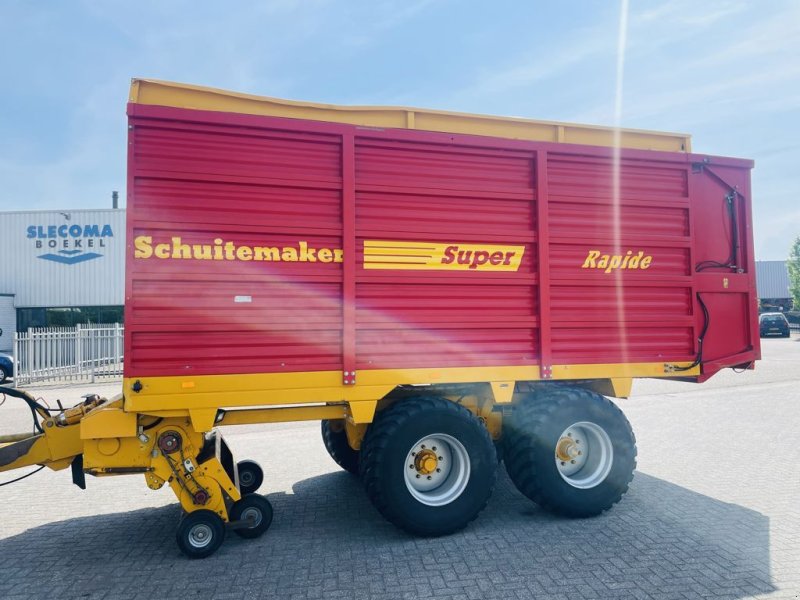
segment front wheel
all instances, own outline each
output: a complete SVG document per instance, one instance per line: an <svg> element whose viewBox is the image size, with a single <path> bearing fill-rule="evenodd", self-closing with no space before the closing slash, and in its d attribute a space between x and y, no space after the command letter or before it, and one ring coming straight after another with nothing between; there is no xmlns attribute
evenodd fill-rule
<svg viewBox="0 0 800 600"><path fill-rule="evenodd" d="M221 546L225 536L225 524L221 517L213 511L202 509L187 514L181 519L176 532L176 540L179 548L186 556L193 559L204 558L211 555Z"/></svg>
<svg viewBox="0 0 800 600"><path fill-rule="evenodd" d="M494 487L497 462L494 446L487 430L473 414L464 407L442 398L432 397L417 397L398 402L379 414L369 429L362 444L360 465L362 478L371 501L387 520L410 533L426 536L445 535L461 529L474 519L486 505Z"/></svg>
<svg viewBox="0 0 800 600"><path fill-rule="evenodd" d="M548 511L572 517L588 517L602 513L620 500L627 490L636 465L635 439L629 423L620 410L605 397L585 389L549 386L540 389L516 405L512 418L505 426L506 452L505 463L508 474L519 491Z"/></svg>

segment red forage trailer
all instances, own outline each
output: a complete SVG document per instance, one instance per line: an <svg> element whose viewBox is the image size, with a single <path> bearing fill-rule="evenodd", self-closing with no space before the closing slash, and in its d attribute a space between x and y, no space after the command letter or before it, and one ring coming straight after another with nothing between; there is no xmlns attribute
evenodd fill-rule
<svg viewBox="0 0 800 600"><path fill-rule="evenodd" d="M130 422L117 449L99 425L83 435L83 471L109 475L141 465L152 488L169 482L188 514L178 531L178 543L189 556L206 556L220 545L226 521L245 536L262 532L242 515L267 515L269 505L253 492L264 475L254 462L234 463L215 425L319 419L326 448L343 468L361 475L372 502L387 519L413 533L436 536L458 530L476 517L491 495L498 457L521 492L551 511L572 516L596 515L620 500L633 476L636 449L629 423L607 396L627 397L633 378L655 377L702 381L725 367L750 367L760 357L751 217L750 161L690 153L688 136L398 108L352 108L284 101L156 81L134 80L128 107L129 127L124 396L112 417Z"/></svg>

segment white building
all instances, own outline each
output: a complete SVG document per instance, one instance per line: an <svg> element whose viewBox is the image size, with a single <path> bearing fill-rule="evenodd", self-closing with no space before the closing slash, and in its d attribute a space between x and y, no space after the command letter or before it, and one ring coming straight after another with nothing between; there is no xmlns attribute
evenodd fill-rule
<svg viewBox="0 0 800 600"><path fill-rule="evenodd" d="M777 310L784 311L789 310L792 306L791 294L789 290L790 283L786 261L756 261L757 291L763 310L772 311Z"/></svg>
<svg viewBox="0 0 800 600"><path fill-rule="evenodd" d="M80 323L98 323L121 322L124 302L125 209L87 210L0 212L0 337L0 352L12 349L14 331L25 331L30 327L53 326L70 326Z"/></svg>

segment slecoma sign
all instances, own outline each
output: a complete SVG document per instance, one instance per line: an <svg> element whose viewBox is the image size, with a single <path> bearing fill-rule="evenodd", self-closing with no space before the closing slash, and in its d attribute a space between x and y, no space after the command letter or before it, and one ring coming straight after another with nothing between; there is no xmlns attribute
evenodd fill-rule
<svg viewBox="0 0 800 600"><path fill-rule="evenodd" d="M103 256L98 250L105 249L107 240L115 236L111 224L63 224L61 225L29 225L26 230L28 239L32 240L36 249L47 249L51 251L38 256L38 258L64 264L71 265L99 258Z"/></svg>

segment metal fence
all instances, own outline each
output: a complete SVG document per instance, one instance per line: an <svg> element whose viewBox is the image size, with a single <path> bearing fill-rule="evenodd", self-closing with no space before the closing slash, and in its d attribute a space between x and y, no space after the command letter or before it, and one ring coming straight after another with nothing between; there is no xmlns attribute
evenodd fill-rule
<svg viewBox="0 0 800 600"><path fill-rule="evenodd" d="M119 324L99 324L95 325L79 325L75 327L33 328L24 333L16 333L14 339L15 384L20 385L36 383L89 382L118 379L122 376L124 327Z"/></svg>

